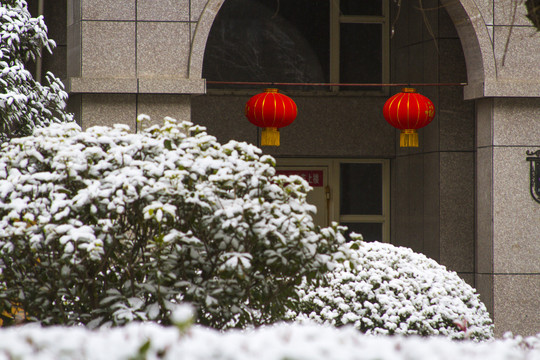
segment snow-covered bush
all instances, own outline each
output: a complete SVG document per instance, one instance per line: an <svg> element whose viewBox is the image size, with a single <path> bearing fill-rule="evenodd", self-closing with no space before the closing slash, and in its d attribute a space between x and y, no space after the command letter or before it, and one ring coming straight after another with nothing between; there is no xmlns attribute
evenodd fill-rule
<svg viewBox="0 0 540 360"><path fill-rule="evenodd" d="M337 326L352 325L359 330L369 334L443 335L455 339L473 338L477 340L490 339L493 335L492 322L484 304L480 300L474 289L453 272L423 255L414 252L410 249L377 242L371 243L356 241L345 245L345 256L336 261L336 266L327 276L327 281L319 286L305 283L300 286L301 303L299 312L289 312L289 318L301 322L310 321Z"/></svg>
<svg viewBox="0 0 540 360"><path fill-rule="evenodd" d="M65 111L67 96L61 81L49 72L45 75L47 87L36 81L25 67L25 63L30 60L34 60L39 56L42 47L51 52L55 45L54 41L47 38L47 29L43 21L43 17L33 18L27 9L27 3L23 0L1 0L0 5L0 142L10 138L28 135L32 133L34 127L62 121L72 121L72 116Z"/></svg>
<svg viewBox="0 0 540 360"><path fill-rule="evenodd" d="M165 126L151 127L138 134L130 133L127 126L95 127L83 132L73 123L56 124L36 130L33 136L14 139L3 144L0 150L0 308L0 314L15 304L26 311L28 319L46 324L121 324L134 320L153 320L167 324L169 310L174 303L187 302L197 306L199 323L220 328L272 322L280 318L287 304L297 295L295 288L303 276L313 278L326 271L326 264L344 237L337 226L321 229L315 226L311 215L315 208L306 203L307 183L299 177L275 176L274 160L254 146L233 141L222 145L200 127L167 119ZM12 320L5 312L2 316L6 323Z"/></svg>
<svg viewBox="0 0 540 360"><path fill-rule="evenodd" d="M198 326L191 327L187 333L175 327L164 327L150 323L134 323L121 327L90 331L83 327L52 327L44 328L29 325L0 329L0 360L59 360L95 360L156 359L209 360L349 360L446 360L452 359L467 360L540 360L540 335L526 338L509 336L503 339L483 342L453 341L447 338L437 337L366 336L351 328L334 328L314 325L280 324L249 331L230 330L223 332Z"/></svg>

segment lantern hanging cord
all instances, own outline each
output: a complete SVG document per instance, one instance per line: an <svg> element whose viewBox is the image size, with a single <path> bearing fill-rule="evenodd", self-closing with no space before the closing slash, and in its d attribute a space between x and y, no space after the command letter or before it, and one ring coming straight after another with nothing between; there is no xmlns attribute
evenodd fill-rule
<svg viewBox="0 0 540 360"><path fill-rule="evenodd" d="M304 83L282 82L261 82L239 81L211 81L209 80L205 83L209 84L238 85L257 85L264 86L262 85L281 86L332 86L365 87L402 87L425 86L465 86L469 84L467 83L395 83Z"/></svg>

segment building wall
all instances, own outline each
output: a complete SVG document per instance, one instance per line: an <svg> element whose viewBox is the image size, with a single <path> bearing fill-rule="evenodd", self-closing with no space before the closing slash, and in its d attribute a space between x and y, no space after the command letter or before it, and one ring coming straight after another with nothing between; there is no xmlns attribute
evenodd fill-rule
<svg viewBox="0 0 540 360"><path fill-rule="evenodd" d="M526 161L527 151L536 151L540 149L540 98L485 98L477 101L478 126L477 141L477 203L480 210L477 214L477 260L477 285L482 292L490 295L485 300L492 308L500 336L505 328L520 334L533 334L540 331L540 237L540 204L534 201L530 192L530 163Z"/></svg>
<svg viewBox="0 0 540 360"><path fill-rule="evenodd" d="M388 95L380 96L293 96L300 110L297 120L287 128L282 129L282 145L278 148L265 147L263 152L279 157L328 157L377 158L392 159L392 190L391 243L410 247L429 256L456 271L474 286L474 101L463 101L461 86L440 87L425 87L417 89L433 101L437 110L435 121L420 132L421 147L417 149L400 149L397 131L387 124L382 115L382 109ZM438 8L436 2L424 4L427 9L437 8L426 13L435 32L436 42L429 35L420 12L415 4L404 2L402 12L396 26L396 32L392 42L392 81L417 83L466 82L465 62L458 36L444 8ZM210 93L192 98L192 121L205 126L222 141L233 139L257 143L257 128L248 123L243 113L249 95L214 95ZM400 88L391 88L390 95L399 92Z"/></svg>
<svg viewBox="0 0 540 360"><path fill-rule="evenodd" d="M464 91L465 98L476 99L476 259L476 285L492 312L497 336L508 330L525 335L537 334L540 330L540 238L540 206L530 197L529 180L529 164L525 159L527 150L532 151L540 148L540 66L540 35L525 16L526 9L521 1L462 0L458 2L443 0L457 29L467 61L467 75L469 84Z"/></svg>
<svg viewBox="0 0 540 360"><path fill-rule="evenodd" d="M462 86L426 86L417 88L421 93L427 96L434 102L437 114L434 121L421 131L420 147L416 149L398 148L393 175L394 190L393 195L393 239L396 244L410 247L431 257L458 273L474 287L474 247L475 239L474 216L474 173L475 169L474 144L475 124L474 101L463 101ZM403 2L399 17L395 23L395 32L392 42L392 81L399 83L464 83L467 79L465 60L458 35L444 7L437 0L423 1L424 15L415 2ZM394 11L392 18L397 18L397 7L393 7Z"/></svg>
<svg viewBox="0 0 540 360"><path fill-rule="evenodd" d="M437 110L436 120L420 132L421 148L409 150L396 148L398 134L384 122L380 114L386 96L295 96L300 112L297 122L282 131L282 147L264 152L282 157L327 157L388 158L392 160L392 242L422 252L448 266L477 287L493 315L498 336L508 330L525 335L540 332L540 263L539 258L540 206L531 199L527 183L528 173L525 151L540 149L540 52L540 37L524 17L524 6L520 5L516 17L506 1L482 0L424 0L425 15L432 30L431 35L415 2L404 1L391 44L392 82L469 82L462 93L460 86L418 87L419 91L433 101ZM233 139L257 143L258 131L244 120L243 107L249 95L205 95L205 83L201 76L206 37L222 0L194 0L175 2L168 0L64 0L45 2L45 20L58 46L53 56L44 55L43 70L49 69L63 79L70 93L70 107L84 127L122 122L136 128L135 115L148 112L156 121L167 115L203 124L222 141ZM30 0L30 7L36 11L37 0Z"/></svg>

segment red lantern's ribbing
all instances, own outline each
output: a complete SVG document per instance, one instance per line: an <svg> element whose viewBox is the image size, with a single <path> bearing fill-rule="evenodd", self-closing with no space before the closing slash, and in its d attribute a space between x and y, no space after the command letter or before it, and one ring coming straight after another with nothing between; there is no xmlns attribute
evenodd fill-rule
<svg viewBox="0 0 540 360"><path fill-rule="evenodd" d="M400 143L400 147L418 147L418 135L416 130L427 125L433 120L435 113L434 105L428 98L416 92L415 89L405 88L401 92L393 96L386 101L383 110L383 114L387 122L394 127L401 130Z"/></svg>
<svg viewBox="0 0 540 360"><path fill-rule="evenodd" d="M251 123L264 129L261 136L261 145L279 146L279 131L276 129L290 125L295 119L297 115L297 107L293 100L287 96L279 93L277 89L265 89L265 92L253 96L246 104L245 112L246 116Z"/></svg>

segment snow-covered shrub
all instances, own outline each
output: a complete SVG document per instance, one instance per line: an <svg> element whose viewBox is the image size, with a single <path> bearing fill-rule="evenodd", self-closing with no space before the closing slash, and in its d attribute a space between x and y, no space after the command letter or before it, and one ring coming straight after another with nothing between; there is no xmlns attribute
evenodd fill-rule
<svg viewBox="0 0 540 360"><path fill-rule="evenodd" d="M288 302L297 295L295 288L303 276L313 278L326 271L326 264L344 237L336 226L322 229L315 226L311 215L315 208L306 203L307 183L299 177L275 176L274 160L254 146L233 141L222 145L200 127L166 118L165 126L151 127L138 134L130 133L127 126L95 127L83 132L73 123L56 124L36 130L33 136L13 139L3 144L0 150L0 304L0 314L15 304L24 309L30 321L39 321L43 324L121 324L134 320L153 320L167 324L171 305L186 301L197 306L199 323L220 328L272 322L280 318ZM5 322L11 321L10 317L3 316Z"/></svg>
<svg viewBox="0 0 540 360"><path fill-rule="evenodd" d="M371 243L358 241L344 244L346 256L336 261L336 266L327 276L327 281L319 286L305 283L300 286L301 303L299 312L290 311L289 318L300 322L309 321L337 326L352 325L359 330L368 334L443 335L455 339L473 338L477 340L490 339L493 335L492 322L484 304L480 300L474 289L464 281L454 272L449 271L443 266L421 254L415 253L410 249L377 242Z"/></svg>
<svg viewBox="0 0 540 360"><path fill-rule="evenodd" d="M468 360L540 360L540 334L534 337L512 337L484 342L456 341L441 337L366 336L351 328L334 328L321 326L292 324L281 324L244 331L235 330L221 331L195 326L189 329L187 333L175 327L165 327L150 323L132 323L125 326L91 331L83 327L52 327L44 328L26 325L21 327L0 328L0 360L59 360L123 360L127 359L198 360L309 360L447 360L451 359Z"/></svg>
<svg viewBox="0 0 540 360"><path fill-rule="evenodd" d="M51 52L55 45L54 40L48 39L47 29L43 21L43 16L34 19L27 9L27 3L23 0L1 0L0 5L0 142L13 137L30 135L34 127L62 121L72 121L72 116L65 111L67 96L61 81L49 72L45 75L47 85L45 86L36 81L25 67L25 63L29 60L35 60L39 55L42 47Z"/></svg>

